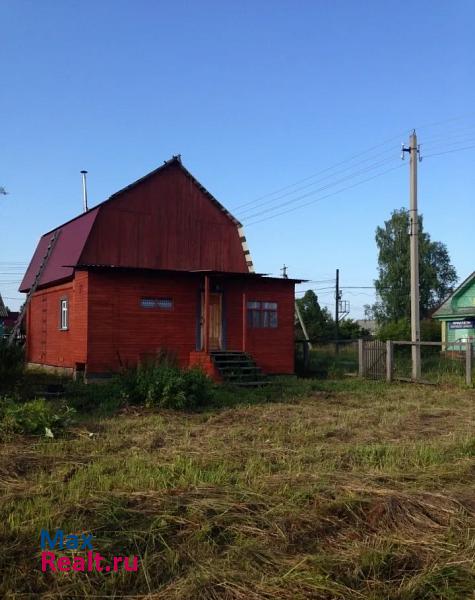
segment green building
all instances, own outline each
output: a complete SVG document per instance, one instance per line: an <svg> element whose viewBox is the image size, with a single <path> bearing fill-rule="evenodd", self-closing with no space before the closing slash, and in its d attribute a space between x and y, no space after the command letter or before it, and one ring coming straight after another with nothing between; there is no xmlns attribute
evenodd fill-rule
<svg viewBox="0 0 475 600"><path fill-rule="evenodd" d="M473 272L444 302L435 312L432 316L441 322L441 336L442 342L447 342L447 350L463 350L462 342L471 341L475 341L475 272ZM460 346L456 343L459 342Z"/></svg>

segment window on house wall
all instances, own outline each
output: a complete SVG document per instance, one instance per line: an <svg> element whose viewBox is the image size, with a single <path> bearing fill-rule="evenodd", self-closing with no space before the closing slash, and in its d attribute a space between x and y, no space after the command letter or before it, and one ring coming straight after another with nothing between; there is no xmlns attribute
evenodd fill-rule
<svg viewBox="0 0 475 600"><path fill-rule="evenodd" d="M247 302L248 318L248 326L251 328L277 328L278 324L277 307L277 302L252 301Z"/></svg>
<svg viewBox="0 0 475 600"><path fill-rule="evenodd" d="M141 308L150 309L154 309L171 310L173 307L173 302L172 298L162 298L142 297L140 300L140 304Z"/></svg>
<svg viewBox="0 0 475 600"><path fill-rule="evenodd" d="M62 330L66 330L68 329L69 321L69 310L68 299L64 298L60 300L60 329Z"/></svg>

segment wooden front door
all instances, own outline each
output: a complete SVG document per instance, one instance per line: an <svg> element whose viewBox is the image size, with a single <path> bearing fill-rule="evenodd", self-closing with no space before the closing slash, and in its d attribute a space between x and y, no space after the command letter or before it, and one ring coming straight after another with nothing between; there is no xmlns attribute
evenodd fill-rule
<svg viewBox="0 0 475 600"><path fill-rule="evenodd" d="M222 293L209 293L209 349L212 350L222 350ZM205 320L204 315L204 294L202 294L201 311L201 346L204 347L204 324Z"/></svg>

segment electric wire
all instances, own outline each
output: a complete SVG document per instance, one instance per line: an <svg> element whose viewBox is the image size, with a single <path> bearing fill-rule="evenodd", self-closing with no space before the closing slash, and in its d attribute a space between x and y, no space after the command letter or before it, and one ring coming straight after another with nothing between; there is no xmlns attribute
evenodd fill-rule
<svg viewBox="0 0 475 600"><path fill-rule="evenodd" d="M320 192L326 190L339 184L340 183L347 181L373 170L390 163L395 162L396 158L390 158L392 159L385 160L350 174L335 181L327 184L309 192L282 202L270 208L260 210L247 216L244 220L251 219L266 213L271 212L280 208L301 200Z"/></svg>
<svg viewBox="0 0 475 600"><path fill-rule="evenodd" d="M403 132L369 148L360 152L356 153L349 157L330 166L320 170L313 174L270 192L253 199L237 205L231 208L233 211L237 211L245 206L251 204L253 205L260 200L279 193L301 184L323 173L325 173L334 169L374 150L388 144L388 143L398 139L407 132ZM379 155L375 155L374 159Z"/></svg>
<svg viewBox="0 0 475 600"><path fill-rule="evenodd" d="M237 213L241 219L244 215L244 214L266 205L274 203L283 198L287 197L304 190L312 187L328 179L330 179L338 175L365 163L378 157L371 157L358 162L353 165L344 168L329 175L325 176L305 185L299 187L275 197L249 207ZM393 156L388 157L386 161L381 161L380 165L393 160L395 156L394 149L391 149L377 156L381 156L390 154ZM335 185L339 180L335 182L330 182L327 186ZM346 179L352 176L351 174L342 179ZM377 162L372 164L378 164ZM359 171L353 174L357 174Z"/></svg>
<svg viewBox="0 0 475 600"><path fill-rule="evenodd" d="M354 188L367 182L382 176L390 172L404 167L404 163L381 172L350 185L347 186L333 192L312 200L303 204L287 209L276 214L267 216L267 217L246 223L246 227L248 227L267 220L272 219L307 206L323 200L341 193L347 190ZM295 201L305 198L314 194L315 192L306 194L299 198L296 198Z"/></svg>
<svg viewBox="0 0 475 600"><path fill-rule="evenodd" d="M253 225L282 215L307 206L311 204L327 198L357 186L370 180L383 175L400 167L394 167L377 174L373 177L367 178L354 184L332 193L303 204L296 206L284 211L253 221L247 222L246 226ZM423 156L426 158L467 150L475 147L475 145L470 145L459 148L455 148L440 152L430 153ZM321 190L316 190L303 195L288 201L285 204L293 203L315 194ZM259 211L259 215L262 214L271 213L279 207L273 207L275 208L270 208L266 211ZM248 220L258 216L257 212L256 214L249 216ZM357 174L353 174L354 177Z"/></svg>

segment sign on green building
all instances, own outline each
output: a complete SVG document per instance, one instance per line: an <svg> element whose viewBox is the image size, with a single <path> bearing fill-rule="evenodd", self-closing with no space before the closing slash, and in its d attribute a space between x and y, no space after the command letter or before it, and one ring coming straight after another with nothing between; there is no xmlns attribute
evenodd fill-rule
<svg viewBox="0 0 475 600"><path fill-rule="evenodd" d="M462 344L468 341L475 341L475 272L473 272L444 302L433 314L433 318L441 321L441 332L442 342L447 342L447 350L462 350Z"/></svg>

